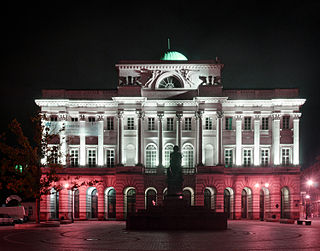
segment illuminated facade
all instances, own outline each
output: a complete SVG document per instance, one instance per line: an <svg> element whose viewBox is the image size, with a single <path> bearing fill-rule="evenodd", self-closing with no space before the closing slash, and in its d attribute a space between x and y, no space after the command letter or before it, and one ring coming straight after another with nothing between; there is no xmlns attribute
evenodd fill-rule
<svg viewBox="0 0 320 251"><path fill-rule="evenodd" d="M299 136L300 108L306 100L299 98L298 89L223 89L221 82L221 73L223 66L218 59L211 61L189 61L179 52L167 52L160 61L129 61L117 63L119 81L117 90L43 90L43 96L35 102L49 119L46 124L54 135L61 127L65 127L51 144L60 146L61 154L57 160L66 167L60 172L62 184L71 183L79 176L78 182L96 179L102 181L94 186L82 186L74 191L66 189L43 198L41 206L41 216L45 219L52 219L60 217L71 217L71 211L75 219L124 219L127 213L156 204L161 204L166 192L166 169L169 164L169 157L174 145L178 145L183 155L184 189L185 198L192 205L203 205L219 212L227 211L230 219L298 218L300 193ZM44 166L47 159L43 159Z"/></svg>

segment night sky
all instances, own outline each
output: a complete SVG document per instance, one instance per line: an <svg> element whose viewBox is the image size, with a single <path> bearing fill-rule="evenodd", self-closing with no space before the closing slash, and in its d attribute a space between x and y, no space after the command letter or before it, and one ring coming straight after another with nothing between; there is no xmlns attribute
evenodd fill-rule
<svg viewBox="0 0 320 251"><path fill-rule="evenodd" d="M24 124L27 134L32 135L29 117L36 113L37 109L33 99L41 97L41 89L50 88L81 89L115 89L117 84L117 75L114 65L121 60L158 60L167 48L167 38L171 38L171 48L180 52L187 56L189 60L212 59L218 56L225 65L223 73L223 88L300 88L300 97L308 99L302 110L301 127L301 159L303 167L307 167L320 152L320 86L320 71L319 67L320 45L320 5L312 1L275 1L271 3L267 1L209 1L202 3L198 1L178 1L174 2L154 1L144 4L138 1L133 1L129 4L122 0L117 4L111 4L107 1L103 4L88 2L87 4L58 2L53 1L34 4L10 1L2 18L2 32L5 43L2 47L1 68L1 119L0 128L3 132L11 119L16 118Z"/></svg>

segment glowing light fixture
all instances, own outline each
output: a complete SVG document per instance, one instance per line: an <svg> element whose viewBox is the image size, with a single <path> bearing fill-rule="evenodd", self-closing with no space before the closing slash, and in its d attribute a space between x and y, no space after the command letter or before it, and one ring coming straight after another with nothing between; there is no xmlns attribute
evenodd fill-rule
<svg viewBox="0 0 320 251"><path fill-rule="evenodd" d="M308 186L312 186L313 185L313 181L312 180L308 180L307 183Z"/></svg>
<svg viewBox="0 0 320 251"><path fill-rule="evenodd" d="M64 186L67 190L69 188L69 184L67 183L65 183Z"/></svg>
<svg viewBox="0 0 320 251"><path fill-rule="evenodd" d="M306 199L310 199L310 195L307 194L306 197Z"/></svg>
<svg viewBox="0 0 320 251"><path fill-rule="evenodd" d="M265 187L269 188L267 187L269 187L269 183L265 183Z"/></svg>
<svg viewBox="0 0 320 251"><path fill-rule="evenodd" d="M255 186L255 188L259 188L260 184L259 186L259 183L257 183L253 186Z"/></svg>

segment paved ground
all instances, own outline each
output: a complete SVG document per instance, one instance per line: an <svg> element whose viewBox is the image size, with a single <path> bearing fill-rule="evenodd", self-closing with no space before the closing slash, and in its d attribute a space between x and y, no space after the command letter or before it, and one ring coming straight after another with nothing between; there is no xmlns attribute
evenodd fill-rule
<svg viewBox="0 0 320 251"><path fill-rule="evenodd" d="M7 226L0 226L0 251L11 250L44 250L46 251L55 250L137 250L141 251L148 250L246 250L320 250L320 221L313 221L311 226L274 223L272 222L248 221L229 221L228 226L228 230L217 232L158 231L151 232L135 231L125 231L125 222L76 222L72 224L55 227L24 229L17 229Z"/></svg>

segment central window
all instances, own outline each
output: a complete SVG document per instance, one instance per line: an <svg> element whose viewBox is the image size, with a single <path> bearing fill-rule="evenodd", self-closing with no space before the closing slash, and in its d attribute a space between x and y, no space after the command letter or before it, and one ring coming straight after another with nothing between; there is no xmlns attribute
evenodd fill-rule
<svg viewBox="0 0 320 251"><path fill-rule="evenodd" d="M170 165L170 155L173 151L173 145L167 145L164 150L164 166L168 168Z"/></svg>
<svg viewBox="0 0 320 251"><path fill-rule="evenodd" d="M177 78L173 76L171 76L164 78L159 84L159 88L181 88L182 86L181 82Z"/></svg>
<svg viewBox="0 0 320 251"><path fill-rule="evenodd" d="M95 167L96 165L96 150L94 149L91 149L87 150L87 162L89 167Z"/></svg>
<svg viewBox="0 0 320 251"><path fill-rule="evenodd" d="M152 168L156 167L156 163L157 151L156 147L153 145L149 145L148 147L147 145L146 152L146 167L148 168Z"/></svg>
<svg viewBox="0 0 320 251"><path fill-rule="evenodd" d="M155 118L151 117L149 118L148 119L148 130L150 131L151 130L155 130Z"/></svg>
<svg viewBox="0 0 320 251"><path fill-rule="evenodd" d="M174 119L172 118L167 118L167 131L173 131L174 129Z"/></svg>
<svg viewBox="0 0 320 251"><path fill-rule="evenodd" d="M127 120L127 129L130 130L134 130L134 118L132 117L128 117Z"/></svg>
<svg viewBox="0 0 320 251"><path fill-rule="evenodd" d="M192 118L191 117L187 117L186 119L185 117L185 128L183 128L187 131L191 131L192 129Z"/></svg>
<svg viewBox="0 0 320 251"><path fill-rule="evenodd" d="M252 157L252 153L251 149L244 149L243 152L243 165L246 166L250 166L251 164Z"/></svg>
<svg viewBox="0 0 320 251"><path fill-rule="evenodd" d="M187 145L183 147L182 152L183 157L182 160L182 166L185 168L193 168L193 147L191 145Z"/></svg>

